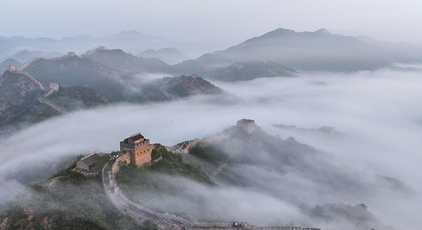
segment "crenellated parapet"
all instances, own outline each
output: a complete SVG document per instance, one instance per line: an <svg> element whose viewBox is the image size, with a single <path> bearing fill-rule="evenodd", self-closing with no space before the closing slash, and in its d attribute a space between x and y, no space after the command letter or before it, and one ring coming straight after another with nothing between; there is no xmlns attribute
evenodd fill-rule
<svg viewBox="0 0 422 230"><path fill-rule="evenodd" d="M51 58L50 59L37 57L38 58L34 58L28 61L23 65L21 67L17 68L18 71L22 71L26 68L31 64L34 62L41 60L45 60L54 61L66 59L66 58L76 56L76 53L74 52L68 52L68 54L61 57Z"/></svg>
<svg viewBox="0 0 422 230"><path fill-rule="evenodd" d="M32 63L39 60L46 59L44 58L34 58L28 61L23 65L21 67L17 68L17 71L22 71L26 68Z"/></svg>
<svg viewBox="0 0 422 230"><path fill-rule="evenodd" d="M31 75L28 73L24 71L21 71L18 69L19 70L11 71L15 73L21 74L27 77L36 83L40 88L40 89L44 91L45 90L43 85L36 79Z"/></svg>
<svg viewBox="0 0 422 230"><path fill-rule="evenodd" d="M85 54L86 55L91 55L99 51L102 51L107 49L103 46L99 46L99 47L92 50L87 51Z"/></svg>

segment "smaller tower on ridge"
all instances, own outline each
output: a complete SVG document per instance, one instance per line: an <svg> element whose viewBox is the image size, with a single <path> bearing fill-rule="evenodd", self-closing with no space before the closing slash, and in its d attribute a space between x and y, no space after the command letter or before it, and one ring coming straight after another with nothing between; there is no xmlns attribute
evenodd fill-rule
<svg viewBox="0 0 422 230"><path fill-rule="evenodd" d="M253 132L255 130L256 126L255 121L250 119L242 119L237 121L237 127L239 127L243 129L243 130L249 134Z"/></svg>
<svg viewBox="0 0 422 230"><path fill-rule="evenodd" d="M7 70L13 72L17 70L15 66L13 65L8 65L7 68Z"/></svg>

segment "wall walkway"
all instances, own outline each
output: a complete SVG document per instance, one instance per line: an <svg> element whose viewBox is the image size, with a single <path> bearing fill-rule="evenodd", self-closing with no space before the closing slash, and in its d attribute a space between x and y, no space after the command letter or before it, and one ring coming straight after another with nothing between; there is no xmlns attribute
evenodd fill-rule
<svg viewBox="0 0 422 230"><path fill-rule="evenodd" d="M180 217L167 213L161 213L154 211L132 201L125 197L117 185L114 178L114 174L112 169L116 167L114 164L119 164L115 160L107 164L103 169L103 184L105 191L107 195L111 201L115 206L122 214L130 216L136 223L141 225L143 222L147 220L157 225L161 229L173 229L178 230L184 227L191 230L192 222L186 220Z"/></svg>
<svg viewBox="0 0 422 230"><path fill-rule="evenodd" d="M233 222L224 222L220 221L206 222L189 221L175 215L167 213L162 213L154 211L130 200L122 193L115 180L113 172L116 172L116 167L118 171L120 161L114 159L103 167L102 172L102 176L104 189L106 194L119 212L132 218L138 225L142 225L144 221L149 221L157 225L158 229L163 230L179 230L183 229L190 230L200 230L204 229L213 230L220 230L224 229L235 230L260 230L264 229L273 230L322 230L317 228L286 227L258 227L250 225L244 222L239 222L239 226L233 226Z"/></svg>
<svg viewBox="0 0 422 230"><path fill-rule="evenodd" d="M62 107L49 100L42 97L38 97L38 101L41 103L47 104L48 105L55 110L62 114L70 114L70 112Z"/></svg>
<svg viewBox="0 0 422 230"><path fill-rule="evenodd" d="M21 74L27 77L36 83L41 89L42 90L44 91L45 90L43 85L31 75L28 73L24 71L17 70L13 72L20 74Z"/></svg>

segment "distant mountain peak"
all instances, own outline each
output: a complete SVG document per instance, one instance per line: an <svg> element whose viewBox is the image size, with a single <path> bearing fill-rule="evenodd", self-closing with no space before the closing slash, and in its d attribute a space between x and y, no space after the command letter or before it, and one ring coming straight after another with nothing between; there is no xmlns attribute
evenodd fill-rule
<svg viewBox="0 0 422 230"><path fill-rule="evenodd" d="M326 28L322 28L318 30L313 33L322 34L330 34L330 35L333 33L329 32Z"/></svg>
<svg viewBox="0 0 422 230"><path fill-rule="evenodd" d="M327 30L328 29L323 28L316 30L318 31L312 32L297 32L293 30L290 29L278 28L265 34L261 36L260 36L256 38L263 39L269 39L282 37L293 36L300 36L301 34L320 35L332 35L332 33Z"/></svg>
<svg viewBox="0 0 422 230"><path fill-rule="evenodd" d="M388 48L384 48L380 45L373 45L362 42L354 37L341 35L335 35L323 28L310 33L310 31L300 32L279 28L258 37L251 38L244 42L237 45L216 53L217 54L223 55L236 62L240 62L258 60L263 60L276 62L298 70L313 71L348 72L366 70L375 70L386 67L392 67L394 62L405 63L417 63L421 61L407 54L388 49L395 44L383 45ZM408 46L407 50L417 50L417 48ZM418 52L414 52L416 57Z"/></svg>
<svg viewBox="0 0 422 230"><path fill-rule="evenodd" d="M15 55L18 54L27 54L32 52L27 48L24 48L24 49L15 54Z"/></svg>
<svg viewBox="0 0 422 230"><path fill-rule="evenodd" d="M286 36L298 34L293 30L281 28L278 28L265 34L259 37L262 38L273 38L282 36Z"/></svg>

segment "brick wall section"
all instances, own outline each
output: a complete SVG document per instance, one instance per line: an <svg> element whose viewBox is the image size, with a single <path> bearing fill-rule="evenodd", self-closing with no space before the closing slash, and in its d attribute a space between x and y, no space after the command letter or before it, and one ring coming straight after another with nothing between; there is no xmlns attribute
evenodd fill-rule
<svg viewBox="0 0 422 230"><path fill-rule="evenodd" d="M152 158L151 157L152 147L148 142L148 145L145 145L135 149L134 158L133 163L134 161L136 165L140 166L145 164L151 162ZM149 143L149 140L148 141Z"/></svg>
<svg viewBox="0 0 422 230"><path fill-rule="evenodd" d="M128 151L128 153L123 154L115 160L115 162L112 166L112 173L115 174L119 169L121 164L122 165L124 161L126 164L130 164L131 159L131 155Z"/></svg>

